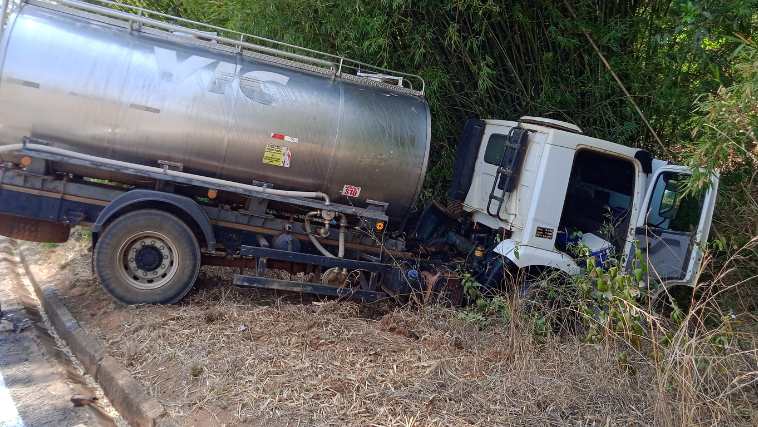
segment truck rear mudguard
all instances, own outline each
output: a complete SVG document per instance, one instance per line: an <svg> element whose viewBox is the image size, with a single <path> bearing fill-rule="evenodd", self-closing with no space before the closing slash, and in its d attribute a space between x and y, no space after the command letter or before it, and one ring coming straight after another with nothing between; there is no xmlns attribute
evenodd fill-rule
<svg viewBox="0 0 758 427"><path fill-rule="evenodd" d="M131 190L114 199L100 214L92 227L93 247L97 242L98 236L109 221L124 213L143 208L161 207L178 216L182 219L192 228L199 232L209 252L215 251L216 240L210 220L206 212L194 201L187 197L175 194L149 190Z"/></svg>

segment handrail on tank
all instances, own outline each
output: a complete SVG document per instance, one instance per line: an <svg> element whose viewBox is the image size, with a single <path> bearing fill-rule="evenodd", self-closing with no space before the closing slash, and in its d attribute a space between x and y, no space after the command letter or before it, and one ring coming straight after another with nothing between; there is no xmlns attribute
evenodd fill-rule
<svg viewBox="0 0 758 427"><path fill-rule="evenodd" d="M143 8L109 0L90 0L86 2L78 0L33 0L29 3L41 2L62 5L85 11L122 19L169 31L175 31L184 32L199 38L267 54L328 68L335 77L341 77L345 69L353 69L356 73L351 78L368 82L374 80L357 75L360 71L395 75L403 78L400 85L382 84L386 87L396 87L416 92L423 96L425 89L425 82L421 76L392 70L348 58L241 32L213 25L195 21ZM151 18L142 14L168 19L225 33L240 36L238 40L177 25ZM303 52L304 54L295 53L244 41L245 38ZM119 11L115 8L123 8L138 12L139 14ZM419 81L421 86L420 90L413 87L413 79ZM401 86L406 82L410 87ZM99 3L106 6L100 6L92 3ZM1 0L5 3L11 0Z"/></svg>
<svg viewBox="0 0 758 427"><path fill-rule="evenodd" d="M274 54L287 57L305 62L310 62L329 67L334 66L331 62L270 48L265 47L248 43L241 40L230 39L205 32L157 20L143 16L120 11L109 8L75 0L40 0L36 1L29 1L29 3L46 2L67 6L89 12L98 13L107 16L124 19L133 22L137 22L141 24L159 28L164 30L184 33L202 38L262 52L270 54ZM104 3L110 3L140 10L148 12L146 9L125 5L104 0L92 0ZM153 14L169 17L171 16L155 12ZM173 19L185 20L181 18L175 18Z"/></svg>

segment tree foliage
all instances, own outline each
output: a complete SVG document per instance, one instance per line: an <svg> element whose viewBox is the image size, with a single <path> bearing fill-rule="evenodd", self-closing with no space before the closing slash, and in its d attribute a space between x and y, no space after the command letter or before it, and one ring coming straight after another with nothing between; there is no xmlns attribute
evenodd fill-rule
<svg viewBox="0 0 758 427"><path fill-rule="evenodd" d="M752 40L743 39L744 43L734 53L735 63L734 67L735 77L731 86L720 86L716 92L704 96L697 103L696 114L691 121L692 135L690 159L692 166L703 168L703 174L695 184L702 184L707 175L718 169L722 173L732 174L736 173L746 178L753 173L758 162L758 49Z"/></svg>
<svg viewBox="0 0 758 427"><path fill-rule="evenodd" d="M733 53L733 78L731 84L719 87L715 92L704 95L698 99L694 113L690 119L691 139L684 147L687 159L695 172L689 189L696 191L701 190L707 186L713 173L719 172L721 176L719 191L719 208L716 214L715 235L712 239L716 263L721 269L732 253L741 260L739 268L735 269L733 276L742 280L754 280L754 276L758 271L758 168L758 76L758 48L754 39L740 38L742 43ZM758 309L757 287L753 287L753 298L747 298Z"/></svg>

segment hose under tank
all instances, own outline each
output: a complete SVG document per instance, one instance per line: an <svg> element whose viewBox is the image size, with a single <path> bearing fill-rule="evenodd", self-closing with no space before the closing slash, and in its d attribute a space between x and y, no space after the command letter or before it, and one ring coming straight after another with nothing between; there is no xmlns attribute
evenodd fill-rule
<svg viewBox="0 0 758 427"><path fill-rule="evenodd" d="M305 217L304 223L305 229L309 239L316 249L326 257L335 258L335 256L320 243L314 234L311 225L311 218L321 215L321 211L313 211L308 213ZM340 217L339 242L338 247L338 253L337 258L343 258L345 251L345 237L347 226L347 219L344 214L338 213ZM328 221L325 226L325 229L328 230Z"/></svg>

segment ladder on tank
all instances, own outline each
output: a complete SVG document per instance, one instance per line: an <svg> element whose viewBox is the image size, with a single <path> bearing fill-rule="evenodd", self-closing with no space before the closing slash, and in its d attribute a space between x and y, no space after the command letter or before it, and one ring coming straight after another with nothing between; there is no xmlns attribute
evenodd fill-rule
<svg viewBox="0 0 758 427"><path fill-rule="evenodd" d="M497 169L489 196L487 206L487 214L502 221L507 221L501 214L502 209L513 191L518 181L518 177L526 150L528 138L528 130L514 126L509 133ZM493 211L492 208L493 204L497 204L497 208Z"/></svg>

